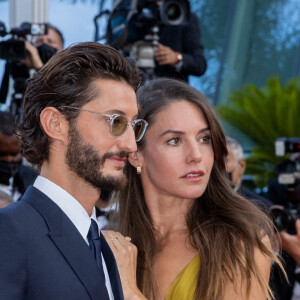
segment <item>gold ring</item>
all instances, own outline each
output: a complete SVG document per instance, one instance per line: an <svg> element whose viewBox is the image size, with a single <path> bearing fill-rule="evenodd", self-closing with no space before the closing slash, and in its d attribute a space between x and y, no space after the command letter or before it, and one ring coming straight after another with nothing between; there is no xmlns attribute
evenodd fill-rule
<svg viewBox="0 0 300 300"><path fill-rule="evenodd" d="M117 240L114 238L109 239L112 241L113 241Z"/></svg>
<svg viewBox="0 0 300 300"><path fill-rule="evenodd" d="M131 237L127 236L124 237L126 241L130 242L131 241Z"/></svg>

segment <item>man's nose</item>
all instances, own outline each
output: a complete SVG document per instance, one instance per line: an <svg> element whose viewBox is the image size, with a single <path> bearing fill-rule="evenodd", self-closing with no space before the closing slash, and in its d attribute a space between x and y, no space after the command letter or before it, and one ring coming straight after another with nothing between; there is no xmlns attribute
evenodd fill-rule
<svg viewBox="0 0 300 300"><path fill-rule="evenodd" d="M133 127L132 127L130 123L129 125L125 132L119 139L119 147L129 153L137 151L137 148L136 139Z"/></svg>

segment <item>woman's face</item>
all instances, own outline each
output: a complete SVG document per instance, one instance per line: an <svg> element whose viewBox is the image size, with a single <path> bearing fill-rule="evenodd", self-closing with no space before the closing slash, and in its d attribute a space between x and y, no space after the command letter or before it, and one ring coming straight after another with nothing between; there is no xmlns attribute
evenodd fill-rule
<svg viewBox="0 0 300 300"><path fill-rule="evenodd" d="M181 198L194 199L202 195L207 186L214 161L214 155L211 143L211 137L208 125L200 108L185 100L171 104L164 109L155 116L155 120L146 133L146 145L144 149L138 153L139 160L142 167L141 179L145 192L155 193L158 195L166 195Z"/></svg>

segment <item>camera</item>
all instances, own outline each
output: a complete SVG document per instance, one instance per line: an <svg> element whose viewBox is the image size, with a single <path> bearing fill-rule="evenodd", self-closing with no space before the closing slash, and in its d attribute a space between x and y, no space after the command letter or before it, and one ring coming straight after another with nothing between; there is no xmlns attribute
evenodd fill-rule
<svg viewBox="0 0 300 300"><path fill-rule="evenodd" d="M287 138L285 137L280 137L282 138L278 138L275 142L275 155L278 156L283 156L288 153L293 153L300 152L300 138L296 137Z"/></svg>
<svg viewBox="0 0 300 300"><path fill-rule="evenodd" d="M111 12L107 22L106 35L106 40L108 44L122 51L124 55L132 57L140 68L151 78L155 64L154 55L159 39L159 34L160 26L165 25L170 25L175 26L187 24L190 18L190 4L188 0L162 0L159 5L157 0L122 0Z"/></svg>
<svg viewBox="0 0 300 300"><path fill-rule="evenodd" d="M285 206L276 206L271 207L271 215L275 225L279 231L286 230L290 232L294 232L295 222L300 216L300 210L299 206L300 202L300 138L296 137L286 138L287 137L282 137L275 140L275 156L283 156L289 153L292 156L288 159L286 159L276 166L276 171L278 174L278 184L281 185L281 191L283 191L282 197L284 198Z"/></svg>
<svg viewBox="0 0 300 300"><path fill-rule="evenodd" d="M27 34L33 36L39 35L43 35L47 34L48 30L47 24L43 23L29 23L25 22L21 24L21 26L16 28L12 28L10 32L7 32L4 23L0 22L0 36L3 37L10 34L12 36L10 39L0 42L0 59L15 61L17 60L24 59L26 55L25 47L25 43L23 40L19 40L20 37L26 39Z"/></svg>
<svg viewBox="0 0 300 300"><path fill-rule="evenodd" d="M23 97L26 87L26 82L30 75L28 67L21 61L26 58L25 40L29 37L48 34L48 24L44 23L30 23L26 22L22 23L20 27L13 28L8 32L3 22L0 22L0 36L3 37L9 36L9 38L0 42L0 59L6 60L5 70L0 88L0 103L6 103L9 87L9 81L10 77L14 80L13 89L14 89L9 106L9 111L15 115L22 119L23 110L22 105ZM55 53L56 49L44 44L36 48L44 65Z"/></svg>

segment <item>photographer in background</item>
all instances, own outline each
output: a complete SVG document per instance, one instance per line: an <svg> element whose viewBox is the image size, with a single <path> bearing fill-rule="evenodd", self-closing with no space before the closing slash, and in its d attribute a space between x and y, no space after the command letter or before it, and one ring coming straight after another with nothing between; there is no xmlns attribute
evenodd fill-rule
<svg viewBox="0 0 300 300"><path fill-rule="evenodd" d="M242 184L243 176L246 169L246 161L244 157L244 153L241 144L234 139L230 137L226 137L227 146L228 154L225 160L226 166L226 171L233 188L237 192L247 199L255 202L262 210L266 211L273 203L269 200L257 194L246 187Z"/></svg>
<svg viewBox="0 0 300 300"><path fill-rule="evenodd" d="M43 30L39 35L33 35L32 30L32 24L28 23L23 23L19 28L15 28L9 33L5 32L12 35L11 44L2 45L2 53L7 53L6 57L2 58L7 60L5 65L5 69L0 88L0 103L7 103L10 111L13 115L17 115L21 120L23 115L22 107L23 95L26 88L27 79L31 77L32 73L38 70L58 51L62 50L64 45L64 39L62 34L58 28L48 24L41 24L49 30ZM18 42L25 43L23 47L17 44ZM28 34L31 37L29 42L27 39ZM1 30L6 31L3 26ZM25 48L23 53L21 48ZM13 81L13 86L11 83L11 78Z"/></svg>
<svg viewBox="0 0 300 300"><path fill-rule="evenodd" d="M16 201L22 196L28 186L33 183L37 175L31 168L22 164L22 157L20 153L20 149L17 137L15 133L15 118L11 113L7 112L0 111L0 181L0 191L4 193Z"/></svg>
<svg viewBox="0 0 300 300"><path fill-rule="evenodd" d="M294 229L294 234L290 234L285 230L281 231L280 234L282 242L282 247L284 251L286 251L297 263L300 267L300 222L298 214L297 216L298 219L294 222L295 231ZM274 191L275 184L274 181L270 188L269 192L275 197L275 191L277 191L276 198L274 199L278 199L278 197L282 196L281 201L285 201L288 202L288 185L278 184L281 188L281 192L277 189ZM290 165L294 167L294 170L290 167L293 171L297 171L300 165L300 152L296 152L291 154L288 161ZM299 210L300 191L300 187L299 182L293 187L292 191L294 198L293 200L296 202L295 206L298 206ZM299 300L300 298L300 285L299 287ZM285 165L288 165L287 161L284 161ZM300 268L299 270L299 282L300 280Z"/></svg>
<svg viewBox="0 0 300 300"><path fill-rule="evenodd" d="M159 43L156 50L155 55L156 64L155 71L156 76L176 78L188 82L188 75L200 76L204 74L207 66L203 51L203 46L201 42L201 37L199 24L197 16L193 13L190 13L190 18L187 24L175 26L162 24L159 33Z"/></svg>
<svg viewBox="0 0 300 300"><path fill-rule="evenodd" d="M60 30L52 25L48 24L48 32L46 35L34 36L32 43L25 41L25 46L27 54L25 60L23 61L29 69L39 70L44 64L43 61L43 57L41 57L40 53L45 53L50 52L51 54L62 50L64 46L64 39L62 34ZM50 48L56 49L54 50Z"/></svg>
<svg viewBox="0 0 300 300"><path fill-rule="evenodd" d="M284 276L281 271L275 265L274 269L273 280L274 284L273 291L275 292L276 300L300 300L300 221L295 219L299 218L299 211L295 214L291 212L299 210L300 193L300 186L295 176L295 172L299 172L300 160L300 152L292 152L289 158L284 160L276 166L277 178L271 179L268 188L268 196L276 205L272 210L274 215L274 208L277 210L276 215L277 215L275 223L278 228L283 250L282 256L289 282L289 284L284 280ZM294 177L297 182L293 184L287 183ZM280 155L275 155L281 156L286 154L286 151Z"/></svg>
<svg viewBox="0 0 300 300"><path fill-rule="evenodd" d="M105 38L108 44L114 47L122 52L124 56L130 56L135 59L139 67L145 74L145 78L150 79L157 77L166 77L178 79L188 82L188 75L202 76L206 70L206 60L204 56L199 24L197 15L190 12L190 4L188 0L177 1L173 0L154 1L150 0L120 0L115 2L112 12L109 13ZM107 13L105 10L95 17L96 20ZM98 36L99 29L96 24L96 41L102 38Z"/></svg>

